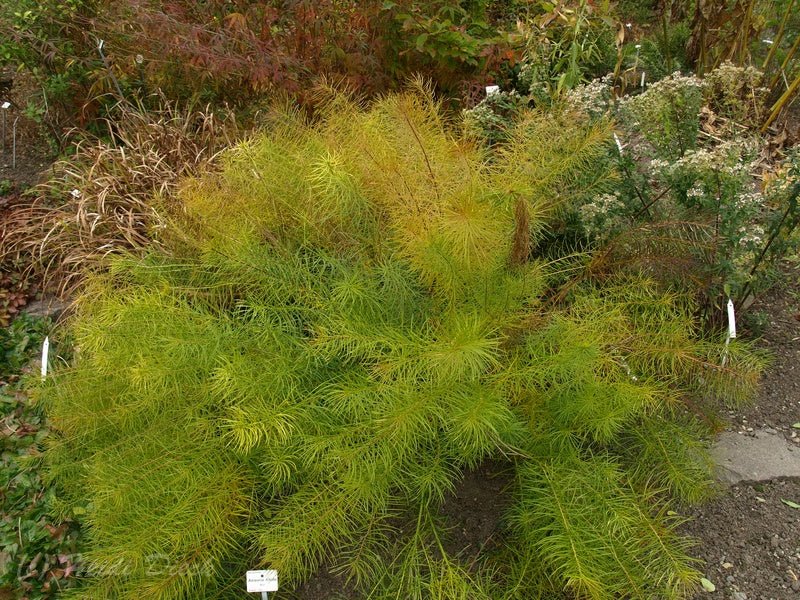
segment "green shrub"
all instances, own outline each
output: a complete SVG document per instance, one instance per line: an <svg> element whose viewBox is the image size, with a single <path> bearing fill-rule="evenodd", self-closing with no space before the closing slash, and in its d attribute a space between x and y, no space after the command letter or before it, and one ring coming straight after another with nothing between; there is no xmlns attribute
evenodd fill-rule
<svg viewBox="0 0 800 600"><path fill-rule="evenodd" d="M553 98L587 80L603 76L615 69L617 54L615 25L607 5L602 4L596 5L586 0L579 0L555 6L546 2L539 3L541 14L527 22L524 26L526 48L519 74L520 91L530 95L537 104L547 106Z"/></svg>
<svg viewBox="0 0 800 600"><path fill-rule="evenodd" d="M561 589L584 598L680 597L698 578L668 510L667 495L692 500L708 494L708 475L694 420L684 414L684 398L744 398L754 387L760 362L734 340L723 368L720 345L698 337L690 302L638 278L575 283L559 302L560 263L542 260L550 223L580 192L578 174L602 168L609 125L581 125L570 115L526 114L504 145L490 152L449 134L440 109L426 93L416 92L385 98L364 109L336 95L313 125L291 110L275 113L266 131L226 153L221 173L196 179L182 187L185 213L166 230L169 252L113 261L109 273L93 277L79 303L73 329L79 354L40 392L61 435L48 450L49 471L67 505L87 506L89 582L72 598L220 598L238 595L243 571L261 564L278 570L284 587L291 588L326 564L369 598L452 599L554 597ZM500 552L480 554L471 564L445 551L447 532L438 509L463 472L490 458L502 461L517 473Z"/></svg>
<svg viewBox="0 0 800 600"><path fill-rule="evenodd" d="M696 147L700 120L700 109L703 102L702 81L692 76L684 76L679 73L675 73L650 85L646 91L636 96L627 97L621 101L620 105L626 125L641 132L654 149L657 157L672 160L679 158L688 151Z"/></svg>
<svg viewBox="0 0 800 600"><path fill-rule="evenodd" d="M664 32L663 27L660 32L641 40L640 47L635 58L636 68L645 72L647 81L657 81L677 71L687 71L688 62L685 49L690 33L688 26L682 23L675 23L668 26Z"/></svg>
<svg viewBox="0 0 800 600"><path fill-rule="evenodd" d="M697 298L701 315L715 326L723 324L727 299L733 297L738 307L749 304L752 296L766 291L779 275L778 263L797 246L797 152L792 152L770 177L759 177L765 148L759 136L741 125L758 113L759 72L724 64L702 80L676 74L651 86L645 93L612 103L610 83L601 79L575 88L566 96L567 104L590 121L616 116L618 121L617 144L608 147L621 179L613 185L593 190L580 201L574 224L590 244L605 247L591 267L596 274L623 271L648 274L669 288L676 286ZM700 131L700 109L705 117L704 127L716 133Z"/></svg>
<svg viewBox="0 0 800 600"><path fill-rule="evenodd" d="M111 82L97 52L89 21L97 16L98 0L6 0L0 6L0 65L27 70L39 88L35 94L25 99L27 103L24 108L27 115L47 125L52 136L59 140L67 129L76 125L89 115L96 115L98 110L97 99L102 93L110 89Z"/></svg>

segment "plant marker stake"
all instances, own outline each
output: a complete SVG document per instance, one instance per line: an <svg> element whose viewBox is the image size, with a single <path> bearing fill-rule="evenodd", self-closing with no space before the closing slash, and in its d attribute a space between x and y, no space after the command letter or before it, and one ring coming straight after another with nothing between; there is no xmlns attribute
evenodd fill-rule
<svg viewBox="0 0 800 600"><path fill-rule="evenodd" d="M6 151L6 132L7 112L11 105L7 100L0 105L3 111L2 124L2 151L4 155Z"/></svg>
<svg viewBox="0 0 800 600"><path fill-rule="evenodd" d="M124 98L120 85L103 51L104 44L104 40L100 39L98 42L97 49L103 63L114 84L120 100L123 100Z"/></svg>
<svg viewBox="0 0 800 600"><path fill-rule="evenodd" d="M16 170L16 139L17 123L20 117L16 117L13 123L12 130L12 168Z"/></svg>
<svg viewBox="0 0 800 600"><path fill-rule="evenodd" d="M42 350L41 365L41 377L44 381L47 375L49 354L49 336L44 339Z"/></svg>
<svg viewBox="0 0 800 600"><path fill-rule="evenodd" d="M248 593L261 593L262 600L268 600L268 592L273 592L278 590L278 574L276 570L255 570L246 572L246 588Z"/></svg>
<svg viewBox="0 0 800 600"><path fill-rule="evenodd" d="M613 137L615 141L619 151L620 156L622 156L623 152L623 147L621 142L616 132L613 132Z"/></svg>
<svg viewBox="0 0 800 600"><path fill-rule="evenodd" d="M727 305L728 325L728 333L726 338L725 347L723 352L722 365L724 367L727 361L728 353L728 349L731 339L737 338L734 306L733 302L729 297Z"/></svg>
<svg viewBox="0 0 800 600"><path fill-rule="evenodd" d="M736 328L736 322L735 318L734 305L733 301L729 297L727 305L727 309L729 326L728 338L732 339L737 337Z"/></svg>
<svg viewBox="0 0 800 600"><path fill-rule="evenodd" d="M642 72L641 81L641 85L639 86L643 88L645 87L645 83L646 73L644 72Z"/></svg>
<svg viewBox="0 0 800 600"><path fill-rule="evenodd" d="M487 97L494 94L499 93L500 89L501 88L497 85L493 85L489 86L486 86L485 89L486 95Z"/></svg>

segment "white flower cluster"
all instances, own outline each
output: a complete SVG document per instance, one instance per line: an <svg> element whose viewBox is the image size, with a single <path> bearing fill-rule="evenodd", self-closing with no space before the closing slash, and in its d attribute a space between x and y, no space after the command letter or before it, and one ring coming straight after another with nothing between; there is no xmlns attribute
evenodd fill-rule
<svg viewBox="0 0 800 600"><path fill-rule="evenodd" d="M721 86L730 89L754 88L763 80L763 72L752 66L740 67L729 61L725 61L715 69L705 76L706 83L713 86Z"/></svg>
<svg viewBox="0 0 800 600"><path fill-rule="evenodd" d="M624 204L618 192L613 194L603 194L596 196L589 202L580 207L579 212L581 222L587 234L593 237L601 237L610 232L613 226L619 219L625 208Z"/></svg>
<svg viewBox="0 0 800 600"><path fill-rule="evenodd" d="M741 244L749 246L760 246L764 239L765 231L762 225L756 224L750 224L746 227L742 227L739 231L740 239Z"/></svg>
<svg viewBox="0 0 800 600"><path fill-rule="evenodd" d="M727 61L706 75L706 95L712 110L735 121L742 122L758 117L761 108L769 92L768 88L762 86L764 74L753 66L739 67Z"/></svg>
<svg viewBox="0 0 800 600"><path fill-rule="evenodd" d="M733 247L732 258L734 265L739 269L741 278L747 278L747 272L752 266L763 246L766 236L766 232L763 226L757 223L749 223L745 226L740 227L736 233L738 240L734 240Z"/></svg>
<svg viewBox="0 0 800 600"><path fill-rule="evenodd" d="M703 198L705 194L702 186L696 183L687 191L687 198L694 200L699 200Z"/></svg>
<svg viewBox="0 0 800 600"><path fill-rule="evenodd" d="M751 212L757 211L759 209L765 204L764 196L759 192L744 192L736 196L734 200L734 206L737 210Z"/></svg>
<svg viewBox="0 0 800 600"><path fill-rule="evenodd" d="M612 97L612 90L613 74L609 74L602 78L595 79L588 83L577 86L567 92L565 100L568 106L593 118L597 118L606 114L610 109Z"/></svg>
<svg viewBox="0 0 800 600"><path fill-rule="evenodd" d="M752 156L756 147L752 140L743 139L726 141L711 148L701 148L689 151L682 157L672 162L656 159L651 162L651 167L654 171L672 175L689 172L700 173L718 173L733 176L743 176L751 173L754 168L754 161L748 160L747 156Z"/></svg>
<svg viewBox="0 0 800 600"><path fill-rule="evenodd" d="M676 97L681 96L688 92L701 92L704 88L704 81L693 75L684 75L677 71L672 74L650 85L645 92L638 95L624 97L620 102L620 107L633 109L637 113L641 114L650 112L654 109L660 109L664 101Z"/></svg>

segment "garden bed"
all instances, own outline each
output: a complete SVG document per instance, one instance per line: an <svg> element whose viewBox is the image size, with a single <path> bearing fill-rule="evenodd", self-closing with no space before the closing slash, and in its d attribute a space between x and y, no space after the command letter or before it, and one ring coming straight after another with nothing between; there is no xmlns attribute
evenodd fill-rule
<svg viewBox="0 0 800 600"><path fill-rule="evenodd" d="M718 496L701 506L689 509L686 514L692 519L683 530L700 541L693 553L705 563L701 569L718 590L714 595L699 592L698 597L723 597L738 600L786 600L797 598L800 591L800 511L785 504L783 500L800 503L800 480L790 479L748 484L742 483L722 490ZM773 361L762 382L757 402L729 414L729 429L744 435L753 435L754 430L769 428L786 437L796 448L797 461L800 461L800 430L792 426L800 421L800 267L795 263L784 268L785 277L779 285L750 309L751 321L760 319L764 330L760 344L772 353Z"/></svg>

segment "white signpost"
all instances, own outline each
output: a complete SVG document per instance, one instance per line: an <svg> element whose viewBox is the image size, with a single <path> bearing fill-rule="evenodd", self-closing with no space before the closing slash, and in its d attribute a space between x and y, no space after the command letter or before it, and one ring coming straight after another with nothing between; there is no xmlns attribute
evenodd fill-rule
<svg viewBox="0 0 800 600"><path fill-rule="evenodd" d="M5 101L0 105L0 109L2 109L2 151L5 156L5 146L6 130L7 114L8 110L11 106L11 102Z"/></svg>
<svg viewBox="0 0 800 600"><path fill-rule="evenodd" d="M722 361L722 366L724 367L727 361L730 341L737 337L735 314L734 305L733 301L729 298L727 304L728 327L728 331L723 352Z"/></svg>
<svg viewBox="0 0 800 600"><path fill-rule="evenodd" d="M246 572L246 584L248 593L261 593L262 600L268 600L268 592L274 592L278 590L278 572L275 570L254 570Z"/></svg>
<svg viewBox="0 0 800 600"><path fill-rule="evenodd" d="M48 370L49 352L49 336L45 338L43 343L41 361L41 369L40 371L42 380L46 379L47 374Z"/></svg>

